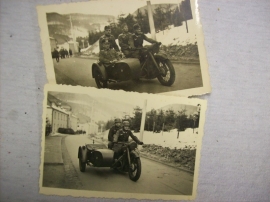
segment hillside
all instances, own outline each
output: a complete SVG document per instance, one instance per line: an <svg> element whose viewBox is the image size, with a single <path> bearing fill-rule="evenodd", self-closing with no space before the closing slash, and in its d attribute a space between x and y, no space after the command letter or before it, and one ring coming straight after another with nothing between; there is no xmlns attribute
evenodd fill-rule
<svg viewBox="0 0 270 202"><path fill-rule="evenodd" d="M98 31L103 30L105 25L107 25L110 21L112 22L116 20L114 16L110 15L101 15L83 14L75 13L62 15L58 13L47 13L47 21L49 33L49 37L53 37L57 34L68 36L71 36L71 28L70 19L71 19L73 27L74 28L76 37L80 37L79 36L83 37L88 36L88 32L94 32Z"/></svg>

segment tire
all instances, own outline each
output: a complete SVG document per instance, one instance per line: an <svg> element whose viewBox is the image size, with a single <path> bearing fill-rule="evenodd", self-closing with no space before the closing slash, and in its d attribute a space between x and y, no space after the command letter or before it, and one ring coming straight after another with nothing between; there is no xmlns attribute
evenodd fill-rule
<svg viewBox="0 0 270 202"><path fill-rule="evenodd" d="M108 85L107 81L102 79L102 76L100 72L96 69L95 68L94 75L96 76L94 76L96 84L98 88L107 88L108 86Z"/></svg>
<svg viewBox="0 0 270 202"><path fill-rule="evenodd" d="M157 63L160 67L160 69L164 71L165 72L160 73L157 77L160 83L165 86L170 86L174 83L175 79L175 70L170 60L164 60L156 59Z"/></svg>
<svg viewBox="0 0 270 202"><path fill-rule="evenodd" d="M79 158L79 167L81 172L85 172L86 168L86 163L83 163L81 158Z"/></svg>
<svg viewBox="0 0 270 202"><path fill-rule="evenodd" d="M128 173L129 173L129 177L131 180L136 182L140 177L141 173L141 163L140 158L132 157L131 159L131 163Z"/></svg>

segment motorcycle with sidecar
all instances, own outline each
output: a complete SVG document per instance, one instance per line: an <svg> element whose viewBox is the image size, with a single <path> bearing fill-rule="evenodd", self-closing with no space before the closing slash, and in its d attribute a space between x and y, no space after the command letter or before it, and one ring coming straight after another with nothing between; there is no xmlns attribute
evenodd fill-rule
<svg viewBox="0 0 270 202"><path fill-rule="evenodd" d="M92 64L92 76L95 80L96 84L98 88L108 88L108 83L112 83L131 80L137 80L141 78L148 79L153 79L157 78L162 85L166 86L170 86L174 83L175 79L175 70L171 62L166 55L159 52L160 43L156 43L151 45L145 45L143 48L139 50L141 56L140 60L136 58L125 58L121 60L109 65L98 62Z"/></svg>
<svg viewBox="0 0 270 202"><path fill-rule="evenodd" d="M106 167L123 172L128 172L129 177L132 181L136 181L140 178L141 172L141 167L140 154L137 148L137 143L133 141L131 142L120 142L114 143L116 147L122 151L122 153L118 159L114 159L114 151L109 149L103 144L85 144L84 146L80 146L78 150L79 167L81 172L85 172L86 168L86 165L93 167Z"/></svg>

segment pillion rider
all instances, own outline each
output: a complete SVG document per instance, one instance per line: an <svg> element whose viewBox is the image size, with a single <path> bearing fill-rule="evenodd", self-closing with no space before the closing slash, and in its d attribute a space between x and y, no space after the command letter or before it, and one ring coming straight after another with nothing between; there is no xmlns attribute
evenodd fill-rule
<svg viewBox="0 0 270 202"><path fill-rule="evenodd" d="M114 122L115 122L114 124L110 129L108 135L108 148L111 149L112 149L113 145L113 137L116 133L121 127L121 119L117 118L116 118Z"/></svg>
<svg viewBox="0 0 270 202"><path fill-rule="evenodd" d="M130 124L128 120L124 120L122 123L122 125L123 125L121 129L119 129L113 137L113 149L115 153L115 159L117 159L121 154L123 152L121 148L120 150L118 146L117 147L117 142L128 142L129 137L131 137L137 144L142 145L143 145L143 141L142 143L136 136L134 136L130 129Z"/></svg>
<svg viewBox="0 0 270 202"><path fill-rule="evenodd" d="M105 26L104 30L105 34L100 37L99 42L100 51L103 50L104 47L102 45L104 41L108 41L110 44L109 48L112 49L113 49L118 52L120 51L120 50L117 44L116 44L114 36L111 33L111 27L109 26Z"/></svg>
<svg viewBox="0 0 270 202"><path fill-rule="evenodd" d="M110 49L110 44L106 39L101 45L103 46L103 50L100 51L99 56L99 61L104 64L111 64L116 62L121 59L120 58L118 54L114 49Z"/></svg>

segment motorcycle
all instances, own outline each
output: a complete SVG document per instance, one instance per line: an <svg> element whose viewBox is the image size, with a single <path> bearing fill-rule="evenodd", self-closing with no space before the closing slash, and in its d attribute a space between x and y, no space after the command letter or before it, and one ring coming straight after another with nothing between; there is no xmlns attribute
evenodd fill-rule
<svg viewBox="0 0 270 202"><path fill-rule="evenodd" d="M117 148L121 149L122 153L121 156L117 159L114 158L114 151L109 149L103 144L87 144L84 146L80 146L78 150L79 167L81 172L85 172L86 168L86 165L93 167L109 167L112 169L117 170L121 172L128 172L129 177L132 181L136 181L140 178L141 172L141 163L139 150L137 148L137 143L132 141L133 142L119 142L113 144L117 144Z"/></svg>
<svg viewBox="0 0 270 202"><path fill-rule="evenodd" d="M160 43L156 43L151 45L147 45L140 49L139 49L141 57L140 60L136 58L125 58L110 65L106 65L99 62L93 63L92 68L92 76L95 80L96 84L98 88L108 88L108 83L112 83L131 80L137 80L141 78L148 79L153 79L157 78L162 85L166 86L170 86L174 83L175 79L175 70L171 62L165 54L159 53L159 49Z"/></svg>

